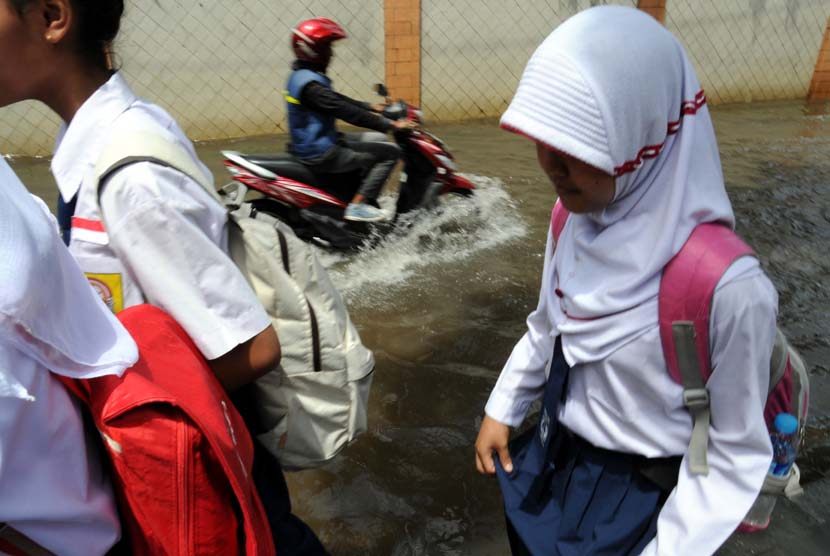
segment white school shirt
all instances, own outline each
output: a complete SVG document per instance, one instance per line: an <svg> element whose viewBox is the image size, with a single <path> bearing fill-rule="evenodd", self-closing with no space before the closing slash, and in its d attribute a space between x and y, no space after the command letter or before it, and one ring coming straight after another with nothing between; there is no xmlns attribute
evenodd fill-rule
<svg viewBox="0 0 830 556"><path fill-rule="evenodd" d="M775 332L777 294L755 258L745 257L735 262L722 277L713 296L710 326L710 348L714 370L708 382L712 422L709 429L708 476L693 475L684 456L677 485L659 514L656 538L642 551L645 556L702 556L714 554L738 526L759 493L773 453L763 413L769 381L769 365ZM683 388L670 378L663 356L658 326L597 363L575 365L570 372L566 399L559 410L560 423L595 446L615 451L638 454L651 458L685 454L691 437L692 419L682 400ZM551 333L549 307L553 285L553 240L549 229L538 308L527 319L528 330L514 348L492 392L485 409L487 416L510 426L520 426L531 403L542 395L556 338Z"/></svg>
<svg viewBox="0 0 830 556"><path fill-rule="evenodd" d="M138 354L134 341L90 290L80 270L58 236L56 226L42 201L30 197L0 156L0 520L60 556L104 556L120 537L120 524L113 494L96 450L85 447L86 433L79 404L52 373L78 379L120 374L137 360Z"/></svg>
<svg viewBox="0 0 830 556"><path fill-rule="evenodd" d="M94 287L115 312L145 301L166 311L186 330L207 360L217 359L270 326L270 319L251 288L227 254L228 217L225 209L195 181L177 170L146 162L135 163L115 173L106 184L98 202L98 192L95 186L94 168L114 129L149 132L164 136L183 147L212 182L210 171L198 160L192 144L170 115L159 107L137 97L120 74L116 73L83 104L69 124L61 129L52 163L52 170L64 201L78 195L70 249Z"/></svg>

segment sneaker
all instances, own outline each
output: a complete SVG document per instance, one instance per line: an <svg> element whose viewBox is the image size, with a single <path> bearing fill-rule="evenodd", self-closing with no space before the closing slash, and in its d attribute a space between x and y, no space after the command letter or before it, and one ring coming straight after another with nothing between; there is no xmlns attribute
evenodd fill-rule
<svg viewBox="0 0 830 556"><path fill-rule="evenodd" d="M380 209L370 205L361 203L357 204L350 203L346 208L343 219L351 221L370 222L375 222L382 221L387 219L385 213Z"/></svg>

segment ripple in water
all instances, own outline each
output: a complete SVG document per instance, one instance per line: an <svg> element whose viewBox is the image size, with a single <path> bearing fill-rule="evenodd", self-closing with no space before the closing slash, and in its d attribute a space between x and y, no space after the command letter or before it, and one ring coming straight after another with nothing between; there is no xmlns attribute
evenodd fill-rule
<svg viewBox="0 0 830 556"><path fill-rule="evenodd" d="M403 216L398 227L377 243L352 254L334 253L320 250L318 254L344 298L350 302L358 302L357 293L374 286L391 286L404 284L425 267L453 263L486 249L526 236L527 227L513 201L498 178L465 174L477 187L474 195L468 198L446 195L442 197L439 206L432 209L416 211ZM379 200L382 207L390 213L394 208L397 193L383 196ZM372 298L376 301L381 292L373 292Z"/></svg>

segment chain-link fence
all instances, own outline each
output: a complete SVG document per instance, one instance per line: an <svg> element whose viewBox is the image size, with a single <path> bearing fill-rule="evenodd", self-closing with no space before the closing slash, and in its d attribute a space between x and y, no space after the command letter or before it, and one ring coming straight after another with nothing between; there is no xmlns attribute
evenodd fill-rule
<svg viewBox="0 0 830 556"><path fill-rule="evenodd" d="M370 98L370 85L384 78L384 0L318 0L293 3L275 0L160 0L148 1L128 0L123 31L116 45L117 59L138 94L168 108L193 139L215 139L285 131L284 104L281 93L292 58L288 45L289 29L303 18L321 14L339 21L349 33L349 39L339 44L330 72L339 91L357 98ZM421 0L421 103L430 121L455 120L500 115L511 99L523 69L532 52L555 27L570 15L596 4L637 5L637 0ZM830 0L667 0L665 24L686 46L712 103L804 97L808 89L830 9ZM58 125L57 118L41 105L26 103L0 110L0 153L48 154Z"/></svg>
<svg viewBox="0 0 830 556"><path fill-rule="evenodd" d="M348 31L349 38L338 45L330 73L340 91L357 98L370 98L372 84L383 80L384 64L383 0L319 0L296 2L269 0L126 0L122 31L115 45L116 61L139 96L149 99L168 109L193 139L215 139L285 131L285 111L282 93L293 57L289 45L290 29L301 20L314 16L326 16L335 19ZM0 111L0 153L48 154L60 121L45 106L33 103L23 103Z"/></svg>
<svg viewBox="0 0 830 556"><path fill-rule="evenodd" d="M423 0L423 63L422 98L425 112L434 120L471 118L497 115L503 112L512 97L524 66L534 50L557 25L578 11L597 4L616 4L637 7L637 1L558 0ZM710 102L717 103L806 97L830 8L829 0L667 0L665 25L685 44Z"/></svg>
<svg viewBox="0 0 830 556"><path fill-rule="evenodd" d="M580 0L422 0L423 37L422 96L425 114L432 120L456 120L499 115L504 111L515 92L521 74L532 53L554 28L570 16L593 5L604 3L636 6L636 0L616 2L603 2Z"/></svg>
<svg viewBox="0 0 830 556"><path fill-rule="evenodd" d="M685 45L710 102L717 103L756 101L806 97L814 70L827 20L830 15L830 0L668 0L665 24Z"/></svg>

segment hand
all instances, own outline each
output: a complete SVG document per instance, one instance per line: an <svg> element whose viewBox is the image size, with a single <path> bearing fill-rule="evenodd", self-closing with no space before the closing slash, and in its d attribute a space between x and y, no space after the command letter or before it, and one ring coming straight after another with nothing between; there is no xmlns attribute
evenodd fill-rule
<svg viewBox="0 0 830 556"><path fill-rule="evenodd" d="M375 112L380 113L387 107L387 104L379 103L374 104L370 105L370 109Z"/></svg>
<svg viewBox="0 0 830 556"><path fill-rule="evenodd" d="M392 126L394 127L396 131L403 130L411 130L417 128L417 123L413 121L408 119L402 120L396 120L392 122Z"/></svg>
<svg viewBox="0 0 830 556"><path fill-rule="evenodd" d="M491 475L495 474L495 464L493 458L493 451L497 453L502 467L509 473L514 470L508 449L509 427L485 415L481 425L475 445L476 455L476 466L479 473Z"/></svg>

